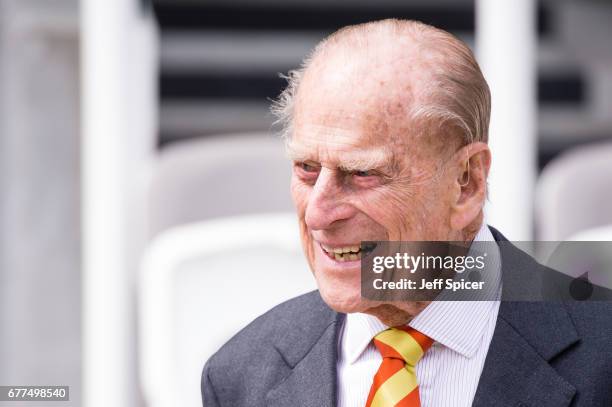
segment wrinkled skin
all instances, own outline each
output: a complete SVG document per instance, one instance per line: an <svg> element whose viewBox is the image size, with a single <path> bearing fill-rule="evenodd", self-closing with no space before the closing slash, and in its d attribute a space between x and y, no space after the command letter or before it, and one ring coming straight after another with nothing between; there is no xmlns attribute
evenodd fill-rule
<svg viewBox="0 0 612 407"><path fill-rule="evenodd" d="M372 314L389 326L405 324L427 306L426 302L381 303L363 299L360 294L360 261L340 262L331 258L323 251L321 244L333 247L357 245L366 240L440 240L471 241L482 221L482 209L486 194L486 178L490 162L490 153L485 143L474 143L463 146L459 139L439 134L429 136L421 124L411 122L407 113L412 103L416 103L419 87L427 85L427 76L418 64L408 62L420 59L416 51L404 49L398 58L398 50L382 48L366 52L356 52L349 61L330 52L312 62L303 78L296 96L292 134L287 146L294 163L291 186L291 192L300 223L302 246L324 301L337 312L363 312Z"/></svg>

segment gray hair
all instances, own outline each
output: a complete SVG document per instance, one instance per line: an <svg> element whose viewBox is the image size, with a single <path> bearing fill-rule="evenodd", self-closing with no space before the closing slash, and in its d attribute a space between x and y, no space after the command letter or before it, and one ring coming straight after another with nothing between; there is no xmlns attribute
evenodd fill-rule
<svg viewBox="0 0 612 407"><path fill-rule="evenodd" d="M276 101L272 103L271 111L277 117L276 123L282 126L282 135L286 138L290 138L292 131L295 97L305 72L313 60L329 50L331 44L363 47L369 39L383 35L386 39L409 38L419 50L429 74L429 84L420 87L408 113L408 117L415 122L420 123L432 133L437 134L447 129L461 136L463 144L479 141L487 143L491 104L490 90L472 52L467 45L450 33L416 21L408 20L387 19L342 28L321 41L304 60L299 69L293 70L283 76L287 81L287 85Z"/></svg>

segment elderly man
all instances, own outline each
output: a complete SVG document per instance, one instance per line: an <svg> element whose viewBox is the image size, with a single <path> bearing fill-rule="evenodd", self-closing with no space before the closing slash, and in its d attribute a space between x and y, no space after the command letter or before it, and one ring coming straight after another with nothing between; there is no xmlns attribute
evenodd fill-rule
<svg viewBox="0 0 612 407"><path fill-rule="evenodd" d="M487 144L491 94L470 49L451 34L415 21L386 20L344 28L321 42L299 70L290 74L289 85L274 108L285 124L288 152L294 163L291 190L299 219L304 252L320 289L280 305L254 321L219 350L207 363L201 376L204 407L228 406L571 406L612 405L612 307L607 303L500 302L501 283L495 301L440 302L371 300L361 296L361 241L504 241L502 234L484 224L483 213L491 155ZM528 281L540 266L517 249L501 252L501 272Z"/></svg>

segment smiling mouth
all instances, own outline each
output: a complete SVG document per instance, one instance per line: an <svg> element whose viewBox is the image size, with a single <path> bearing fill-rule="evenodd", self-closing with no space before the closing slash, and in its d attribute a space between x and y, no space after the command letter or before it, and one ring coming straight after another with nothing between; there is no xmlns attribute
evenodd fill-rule
<svg viewBox="0 0 612 407"><path fill-rule="evenodd" d="M361 260L362 256L367 256L370 252L374 250L375 246L374 244L357 245L337 247L333 247L322 244L320 244L321 248L326 255L332 259L339 262L343 262L356 261Z"/></svg>

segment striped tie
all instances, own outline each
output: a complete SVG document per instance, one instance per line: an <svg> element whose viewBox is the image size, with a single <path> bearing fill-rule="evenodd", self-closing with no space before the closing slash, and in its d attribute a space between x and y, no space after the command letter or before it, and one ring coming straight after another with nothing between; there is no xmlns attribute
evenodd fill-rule
<svg viewBox="0 0 612 407"><path fill-rule="evenodd" d="M390 328L374 336L374 343L383 357L383 361L374 377L372 386L367 400L366 407L419 407L420 403L416 371L417 363L432 344L433 340L408 326L404 327Z"/></svg>

